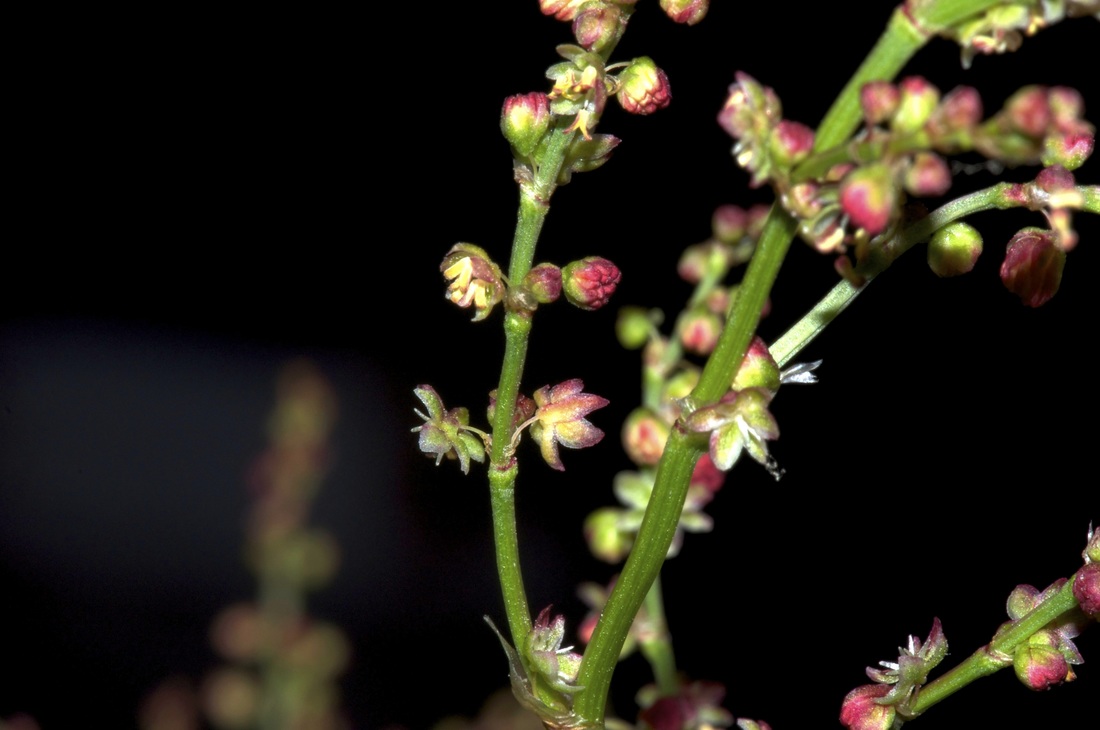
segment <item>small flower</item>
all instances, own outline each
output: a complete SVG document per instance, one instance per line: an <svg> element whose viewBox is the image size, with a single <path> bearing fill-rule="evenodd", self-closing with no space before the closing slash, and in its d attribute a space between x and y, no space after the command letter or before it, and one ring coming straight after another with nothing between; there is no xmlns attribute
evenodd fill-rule
<svg viewBox="0 0 1100 730"><path fill-rule="evenodd" d="M621 272L610 260L600 257L587 257L564 266L562 273L564 293L568 301L581 309L596 310L606 305L621 279Z"/></svg>
<svg viewBox="0 0 1100 730"><path fill-rule="evenodd" d="M781 167L789 168L808 157L813 148L814 138L814 133L812 129L801 123L788 120L781 120L770 133L768 149L773 162Z"/></svg>
<svg viewBox="0 0 1100 730"><path fill-rule="evenodd" d="M464 407L446 410L437 392L429 385L421 385L413 391L428 410L427 416L418 410L414 411L426 422L410 430L419 433L419 449L430 456L434 454L437 466L444 456L458 459L463 473L468 473L471 460L480 462L484 460L484 444L479 437L470 432L468 425L468 411Z"/></svg>
<svg viewBox="0 0 1100 730"><path fill-rule="evenodd" d="M447 298L458 306L465 308L472 305L476 311L473 321L483 320L502 299L504 294L503 276L501 270L488 256L484 249L472 244L458 242L444 257L440 269L446 279L450 281L447 291Z"/></svg>
<svg viewBox="0 0 1100 730"><path fill-rule="evenodd" d="M740 391L731 391L719 403L696 410L687 419L685 425L691 431L699 433L710 433L709 452L715 466L724 471L729 471L745 449L757 461L773 470L774 466L765 441L779 438L778 424L768 409L773 394L762 388L748 388Z"/></svg>
<svg viewBox="0 0 1100 730"><path fill-rule="evenodd" d="M555 470L565 471L559 455L558 445L576 449L595 445L603 438L604 432L589 422L584 416L609 404L608 400L596 395L583 393L583 382L579 379L571 379L553 387L545 386L534 393L534 399L537 406L531 428L532 436L540 445L544 460Z"/></svg>
<svg viewBox="0 0 1100 730"><path fill-rule="evenodd" d="M536 673L541 680L554 690L567 694L572 694L583 688L574 684L580 667L581 656L572 650L573 646L561 647L564 635L565 619L563 615L558 615L551 620L551 607L546 607L539 614L534 623L524 646L524 653L528 660L528 667Z"/></svg>
<svg viewBox="0 0 1100 730"><path fill-rule="evenodd" d="M1056 237L1053 231L1030 227L1020 230L1009 242L999 275L1007 289L1017 295L1026 306L1039 307L1051 299L1058 292L1067 254L1056 245Z"/></svg>
<svg viewBox="0 0 1100 730"><path fill-rule="evenodd" d="M905 706L917 697L921 686L926 682L929 672L938 665L947 654L948 646L939 618L935 618L928 637L923 643L914 636L910 635L907 646L899 648L899 656L897 662L880 662L881 669L867 667L867 673L870 678L883 685L893 685L891 689L877 700L878 704Z"/></svg>
<svg viewBox="0 0 1100 730"><path fill-rule="evenodd" d="M1070 667L1082 663L1083 659L1073 640L1080 632L1083 625L1088 619L1079 613L1048 626L1031 636L1026 643L1017 646L1013 654L1013 664L1018 678L1028 687L1036 690L1045 689L1064 681L1071 681L1076 677ZM1063 589L1066 579L1060 579L1041 592L1031 585L1019 585L1011 593L1007 602L1007 612L1012 621L1005 624L998 630L998 635Z"/></svg>
<svg viewBox="0 0 1100 730"><path fill-rule="evenodd" d="M641 57L633 60L619 76L619 89L617 97L624 110L632 114L648 115L668 106L671 101L669 81L665 73L648 57Z"/></svg>

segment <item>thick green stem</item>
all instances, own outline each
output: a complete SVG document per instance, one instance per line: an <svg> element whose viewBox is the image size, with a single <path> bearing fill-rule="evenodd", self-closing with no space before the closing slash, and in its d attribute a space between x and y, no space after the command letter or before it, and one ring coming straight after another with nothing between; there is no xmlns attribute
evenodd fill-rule
<svg viewBox="0 0 1100 730"><path fill-rule="evenodd" d="M662 565L680 516L694 464L702 451L700 438L691 436L676 428L669 439L659 465L654 489L632 552L598 622L582 663L578 683L587 688L576 697L575 710L582 720L602 726L609 682L632 620ZM724 330L692 397L697 407L715 401L726 392L749 344L761 311L796 229L796 222L778 206L773 206ZM855 130L860 120L859 91L864 82L880 79L891 80L927 39L900 10L893 15L883 35L825 117L815 136L815 148L819 150L839 145Z"/></svg>
<svg viewBox="0 0 1100 730"><path fill-rule="evenodd" d="M1038 631L1062 617L1077 606L1072 590L1072 577L1052 596L998 635L989 645L978 650L963 662L942 676L922 688L916 700L909 709L914 717L978 679L1011 665L1011 657L1013 650Z"/></svg>

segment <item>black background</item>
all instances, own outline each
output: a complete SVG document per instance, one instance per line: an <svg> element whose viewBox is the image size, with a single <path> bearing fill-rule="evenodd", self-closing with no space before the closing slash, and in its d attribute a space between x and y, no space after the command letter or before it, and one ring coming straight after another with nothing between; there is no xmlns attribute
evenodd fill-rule
<svg viewBox="0 0 1100 730"><path fill-rule="evenodd" d="M345 558L335 583L310 600L313 611L345 628L356 655L342 688L355 727L425 727L449 713L473 715L489 692L506 684L506 661L480 616L504 620L494 573L483 472L463 478L450 463L437 469L415 449L412 387L431 382L450 406L468 405L477 422L502 352L498 314L478 324L445 301L437 261L456 240L471 241L506 259L516 201L510 157L497 125L504 96L547 88L542 73L570 31L526 2L476 9L467 4L355 13L106 14L28 19L15 77L15 181L0 334L0 569L4 668L0 716L26 710L47 727L130 726L142 696L167 675L199 675L217 663L205 635L215 611L253 590L240 556L244 471L261 449L277 368L292 357L308 355L331 377L342 402L334 468L313 520L335 532ZM987 251L970 277L939 281L913 251L878 281L805 354L823 361L820 385L786 391L773 405L783 433L772 451L787 474L778 484L754 464L741 464L712 508L716 531L691 538L663 575L680 667L692 677L725 682L734 715L767 718L775 728L834 725L842 695L865 680L862 671L941 617L956 661L989 639L1017 582L1042 586L1075 570L1089 520L1100 521L1093 469L1096 397L1093 357L1097 223L1079 215L1080 246L1069 256L1061 293L1039 311L1023 308L996 278L1002 247L1017 228L1043 224L1039 214L1014 211L976 217ZM614 302L678 310L690 290L672 274L681 249L708 235L710 214L717 204L767 202L727 155L731 142L713 121L736 69L776 88L788 117L814 125L886 21L889 5L856 11L818 2L805 10L718 2L702 25L680 28L643 2L615 58L649 55L670 74L674 103L652 118L629 117L612 104L600 128L624 139L609 165L558 190L537 258L561 264L588 254L611 257L624 271ZM609 578L613 570L588 557L579 528L585 514L612 501L611 479L628 465L614 435L639 392L639 361L613 340L614 306L590 315L560 303L538 312L526 389L577 377L612 403L591 418L610 435L598 448L564 454L566 473L552 473L527 449L518 494L521 547L532 608L553 604L575 624L583 615L575 584ZM936 39L906 68L946 89L974 83L991 113L1018 86L1037 82L1077 86L1095 108L1094 20L1046 29L1010 57L980 58L964 73L953 45ZM1096 693L1091 662L1075 684L1033 695L1003 671L942 705L920 722L931 727L1076 727ZM835 281L831 261L796 243L780 276L762 335L774 339ZM612 700L626 718L646 667L637 656L624 663ZM1078 642L1089 660L1099 651L1092 630ZM991 182L977 174L956 184L959 192ZM1013 170L1004 178L1027 181L1034 170ZM1077 178L1095 183L1095 160Z"/></svg>

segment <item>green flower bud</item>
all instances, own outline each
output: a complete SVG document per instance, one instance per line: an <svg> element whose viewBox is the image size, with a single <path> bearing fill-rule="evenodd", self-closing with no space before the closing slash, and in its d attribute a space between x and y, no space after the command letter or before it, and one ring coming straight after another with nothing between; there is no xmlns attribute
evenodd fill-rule
<svg viewBox="0 0 1100 730"><path fill-rule="evenodd" d="M962 222L954 222L937 230L933 235L928 245L927 258L929 266L938 277L949 277L971 272L983 250L983 240L981 235L974 227Z"/></svg>

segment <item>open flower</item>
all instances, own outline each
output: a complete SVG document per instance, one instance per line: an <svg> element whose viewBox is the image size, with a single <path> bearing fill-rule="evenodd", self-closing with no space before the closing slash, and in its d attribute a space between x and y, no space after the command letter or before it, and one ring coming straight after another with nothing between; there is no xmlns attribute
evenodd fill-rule
<svg viewBox="0 0 1100 730"><path fill-rule="evenodd" d="M437 392L429 385L421 385L413 391L428 410L427 414L415 411L426 423L410 430L419 433L419 449L430 456L434 455L437 466L445 456L458 459L463 473L468 473L471 460L480 462L484 460L484 446L479 437L470 432L468 425L469 418L467 408L457 408L446 410Z"/></svg>
<svg viewBox="0 0 1100 730"><path fill-rule="evenodd" d="M503 275L498 265L494 263L483 249L475 245L466 243L458 243L446 254L440 267L441 272L449 282L446 297L458 306L466 308L472 305L476 311L473 321L480 321L487 317L495 305L502 300L504 293Z"/></svg>
<svg viewBox="0 0 1100 730"><path fill-rule="evenodd" d="M540 444L543 457L552 468L564 471L558 449L559 444L568 448L584 448L598 443L604 437L604 432L592 424L584 417L591 412L608 405L609 400L593 394L583 393L583 380L571 379L553 387L545 386L534 393L534 399L537 406L531 428L532 437Z"/></svg>

